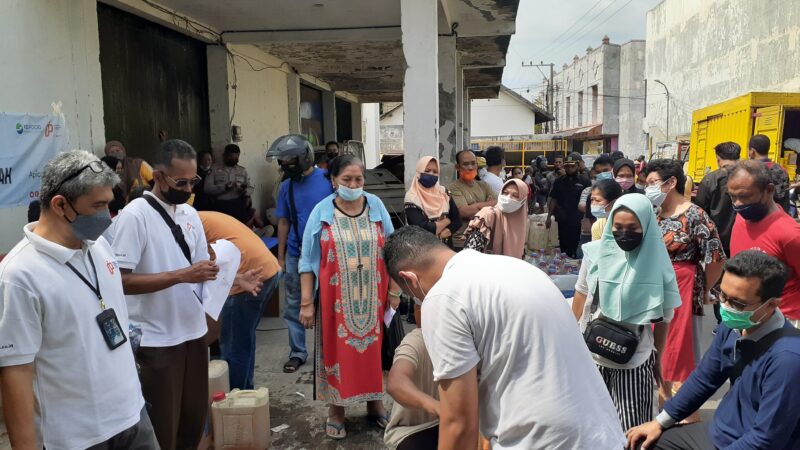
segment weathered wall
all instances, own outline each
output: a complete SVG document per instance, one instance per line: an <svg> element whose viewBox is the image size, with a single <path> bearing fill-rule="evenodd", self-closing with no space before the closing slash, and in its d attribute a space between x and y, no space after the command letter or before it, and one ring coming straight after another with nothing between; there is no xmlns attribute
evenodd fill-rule
<svg viewBox="0 0 800 450"><path fill-rule="evenodd" d="M621 46L612 44L605 44L600 47L603 49L603 67L597 71L602 71L603 77L598 89L598 101L600 105L597 123L602 123L601 133L607 135L614 135L619 133L620 105L620 94ZM592 97L591 89L590 88L585 96ZM591 111L588 111L589 117L591 122ZM586 105L584 109L586 112Z"/></svg>
<svg viewBox="0 0 800 450"><path fill-rule="evenodd" d="M532 110L501 90L497 99L489 99L471 100L471 134L473 139L488 136L529 135L533 133L535 116Z"/></svg>
<svg viewBox="0 0 800 450"><path fill-rule="evenodd" d="M0 16L0 29L4 33L0 43L0 78L3 84L0 90L0 110L8 112L25 112L38 114L51 112L51 102L61 101L69 134L69 148L81 148L101 153L105 143L96 4L95 0L3 0ZM6 253L22 236L22 227L26 221L26 207L3 209L0 213L0 253Z"/></svg>
<svg viewBox="0 0 800 450"><path fill-rule="evenodd" d="M621 62L620 68L619 130L618 149L630 157L636 157L641 154L646 154L647 137L642 128L645 109L645 85L644 78L646 45L644 41L632 41L621 46L620 58Z"/></svg>
<svg viewBox="0 0 800 450"><path fill-rule="evenodd" d="M670 132L672 136L691 133L691 111L752 91L771 91L794 92L800 91L800 5L797 0L665 0L647 14L647 28L646 77L648 81L646 129L654 140L663 140L666 120L666 100L663 87L651 81L657 78L666 84L672 95L670 110Z"/></svg>

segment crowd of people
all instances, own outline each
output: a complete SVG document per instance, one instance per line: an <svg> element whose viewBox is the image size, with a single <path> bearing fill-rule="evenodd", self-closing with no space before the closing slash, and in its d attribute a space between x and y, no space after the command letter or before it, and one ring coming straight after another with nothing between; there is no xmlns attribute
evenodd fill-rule
<svg viewBox="0 0 800 450"><path fill-rule="evenodd" d="M420 158L407 192L402 227L377 196L365 191L365 164L329 142L321 159L303 136L288 135L275 140L266 155L277 162L283 177L276 199L278 254L273 255L253 229L262 218L253 209L251 179L239 162L240 148L232 143L222 150L223 165L215 165L213 153L197 154L189 143L175 139L162 141L152 164L128 156L120 141L108 142L104 159L80 150L60 154L44 168L38 212L32 204L21 241L0 264L0 384L6 421L13 448L196 449L207 422L209 343L219 340L220 357L229 363L230 388L253 389L257 325L269 297L283 282L289 346L283 372L294 373L313 357L314 399L329 405L323 432L333 440L347 438L346 409L365 403L368 421L385 430L385 445L400 449L473 449L478 447L540 449L800 449L800 248L800 226L788 213L788 176L765 156L770 145L767 136L753 136L747 161L738 145L729 141L716 146L719 169L705 176L694 199L681 163L672 159L629 160L620 152L598 156L588 168L578 152L533 160L530 167L507 168L503 149L494 146L479 154L467 149L455 155L456 179L445 187L438 158ZM555 218L561 251L582 260L571 305L548 275L525 260L528 229L531 213L545 214L548 229ZM229 240L242 254L236 277L217 322L204 313L204 285L220 273L209 245ZM385 391L395 399L391 412L384 407L385 315L406 300L418 326L393 347ZM710 423L701 421L697 410L729 380L730 386ZM719 327L704 331L701 318L712 303ZM714 332L711 348L702 349L701 336ZM314 349L306 349L306 329L313 329Z"/></svg>

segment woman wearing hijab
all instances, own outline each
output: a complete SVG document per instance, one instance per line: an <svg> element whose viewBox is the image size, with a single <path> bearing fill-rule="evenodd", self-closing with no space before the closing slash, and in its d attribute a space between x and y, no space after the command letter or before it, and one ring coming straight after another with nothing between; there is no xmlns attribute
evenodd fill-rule
<svg viewBox="0 0 800 450"><path fill-rule="evenodd" d="M634 162L629 159L623 158L615 161L614 164L613 173L615 181L622 187L624 194L635 193L643 194L644 192L639 189L635 186L635 170L636 170Z"/></svg>
<svg viewBox="0 0 800 450"><path fill-rule="evenodd" d="M405 210L406 220L409 225L416 225L432 233L452 246L452 235L461 227L462 223L457 206L445 188L439 184L439 164L436 158L427 156L420 159L416 166L416 175L412 182L411 186L405 197Z"/></svg>
<svg viewBox="0 0 800 450"><path fill-rule="evenodd" d="M675 274L661 235L658 223L649 200L641 194L631 194L618 198L612 209L600 240L583 245L584 258L573 302L573 311L581 324L581 328L592 327L593 321L606 321L633 333L639 338L635 350L627 362L615 362L596 353L592 353L618 412L624 430L651 421L653 410L653 393L656 385L661 383L659 356L665 345L669 322L681 301Z"/></svg>
<svg viewBox="0 0 800 450"><path fill-rule="evenodd" d="M528 225L527 211L524 207L527 201L528 193L528 186L520 179L511 179L504 184L498 199L496 206L483 208L471 221L465 233L467 240L465 247L482 252L519 258L523 258L525 242L527 237Z"/></svg>

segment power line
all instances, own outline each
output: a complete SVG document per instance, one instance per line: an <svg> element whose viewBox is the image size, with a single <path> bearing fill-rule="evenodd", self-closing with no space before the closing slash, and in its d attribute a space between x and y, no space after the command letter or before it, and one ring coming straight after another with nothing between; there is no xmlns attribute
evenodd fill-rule
<svg viewBox="0 0 800 450"><path fill-rule="evenodd" d="M584 18L593 10L598 6L605 0L599 0L581 16L568 27L568 28L547 44L537 53L542 54L552 49L554 45L558 45L558 40L565 36ZM615 0L612 0L612 4Z"/></svg>
<svg viewBox="0 0 800 450"><path fill-rule="evenodd" d="M577 35L588 27L592 25L592 23L606 12L609 8L615 4L619 0L613 0L609 3L601 10L579 28L575 31L575 35L573 37L577 36L577 39L573 39L571 38L561 42L560 44L553 48L550 52L545 54L545 57L561 51L567 48L585 37L586 33L582 35Z"/></svg>
<svg viewBox="0 0 800 450"><path fill-rule="evenodd" d="M569 43L568 46L578 42L586 37L590 33L594 31L598 28L603 25L616 15L623 9L633 2L633 0L629 0L619 8L613 12L608 16L604 20L585 32L584 34L580 36L575 40Z"/></svg>

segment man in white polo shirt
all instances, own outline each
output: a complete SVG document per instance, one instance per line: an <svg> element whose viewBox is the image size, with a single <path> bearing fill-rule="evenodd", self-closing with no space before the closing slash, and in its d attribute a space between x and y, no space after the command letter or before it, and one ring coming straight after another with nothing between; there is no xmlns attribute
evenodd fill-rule
<svg viewBox="0 0 800 450"><path fill-rule="evenodd" d="M438 449L443 450L471 449L477 447L478 431L491 441L492 450L505 449L622 449L626 441L612 401L563 296L546 274L517 258L482 254L468 249L456 254L434 236L417 227L402 227L386 241L384 252L388 272L408 294L423 300L423 336L432 361L434 378L439 383L440 417Z"/></svg>
<svg viewBox="0 0 800 450"><path fill-rule="evenodd" d="M216 277L219 268L210 260L203 228L196 210L185 204L191 195L193 186L199 182L195 150L182 140L167 140L160 145L154 173L155 186L152 191L128 204L117 218L114 251L122 272L122 280L132 321L142 328L142 341L136 357L140 366L142 387L145 399L152 405L150 415L159 443L164 450L197 448L204 429L208 397L208 349L203 338L207 330L203 306L201 284Z"/></svg>
<svg viewBox="0 0 800 450"><path fill-rule="evenodd" d="M129 449L158 449L144 405L131 347L127 339L128 315L120 274L111 249L101 235L111 222L108 204L113 198L112 187L119 182L118 176L91 153L77 150L60 154L44 167L40 192L42 210L40 220L25 226L23 238L6 257L0 266L0 376L6 425L13 449Z"/></svg>

